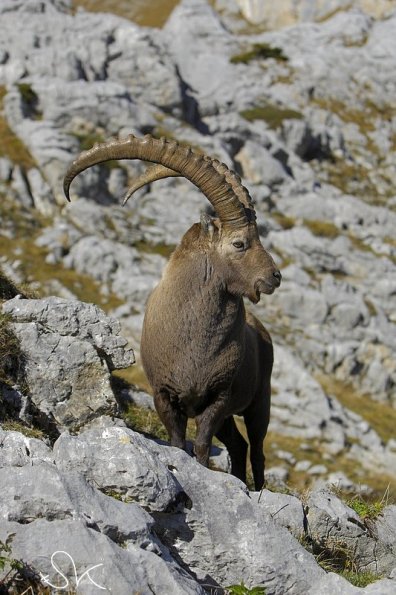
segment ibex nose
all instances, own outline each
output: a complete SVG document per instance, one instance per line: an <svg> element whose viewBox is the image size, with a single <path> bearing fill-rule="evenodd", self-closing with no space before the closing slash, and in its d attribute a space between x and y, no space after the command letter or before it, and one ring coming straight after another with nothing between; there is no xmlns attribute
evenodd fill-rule
<svg viewBox="0 0 396 595"><path fill-rule="evenodd" d="M277 270L273 272L273 275L276 280L276 286L279 287L281 283L282 276L279 270Z"/></svg>

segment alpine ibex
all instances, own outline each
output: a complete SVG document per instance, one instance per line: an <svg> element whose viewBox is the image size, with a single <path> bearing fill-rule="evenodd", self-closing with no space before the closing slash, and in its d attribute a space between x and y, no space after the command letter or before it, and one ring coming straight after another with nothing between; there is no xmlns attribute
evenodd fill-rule
<svg viewBox="0 0 396 595"><path fill-rule="evenodd" d="M273 360L273 350L269 334L254 316L245 312L243 297L257 304L262 293L270 294L280 285L281 275L272 258L261 244L255 218L255 211L248 192L242 185L239 177L225 165L175 142L149 136L139 139L131 135L127 138L96 145L90 150L82 153L71 165L65 177L64 186L65 195L69 200L69 188L74 177L87 168L107 160L138 159L154 163L137 179L126 195L124 203L137 188L161 178L172 176L183 176L195 184L209 200L217 214L218 219L205 215L189 229L172 255L161 280L149 298L143 326L141 353L144 369L153 390L156 409L169 434L171 444L184 449L187 418L195 418L197 431L194 450L198 461L207 467L212 438L215 434L225 445L230 453L233 474L245 481L247 445L236 426L233 414L243 415L250 444L250 456L256 490L264 485L264 465L263 442L269 422L270 400L270 382Z"/></svg>

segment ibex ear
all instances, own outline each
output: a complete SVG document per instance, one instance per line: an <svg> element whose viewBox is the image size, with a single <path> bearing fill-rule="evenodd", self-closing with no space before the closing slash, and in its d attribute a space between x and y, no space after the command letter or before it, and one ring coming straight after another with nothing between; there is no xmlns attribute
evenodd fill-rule
<svg viewBox="0 0 396 595"><path fill-rule="evenodd" d="M203 212L200 219L201 225L201 235L208 237L209 241L212 241L214 236L219 232L221 225L220 220L216 218L213 218L209 215Z"/></svg>

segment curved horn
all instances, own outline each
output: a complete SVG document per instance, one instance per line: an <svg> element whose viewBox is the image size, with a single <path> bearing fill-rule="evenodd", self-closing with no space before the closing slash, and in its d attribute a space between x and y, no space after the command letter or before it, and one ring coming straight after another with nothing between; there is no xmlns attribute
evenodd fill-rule
<svg viewBox="0 0 396 595"><path fill-rule="evenodd" d="M179 177L182 175L175 171L160 164L156 164L149 167L139 176L134 180L132 185L129 188L122 202L122 206L124 206L133 193L145 185L153 182L157 180L169 177Z"/></svg>
<svg viewBox="0 0 396 595"><path fill-rule="evenodd" d="M112 141L94 146L91 150L82 153L72 164L65 175L64 184L64 190L66 197L70 200L69 191L72 180L80 173L89 167L109 160L132 159L137 159L154 162L172 170L187 178L199 188L212 204L223 224L238 227L247 225L249 221L249 216L234 189L229 176L230 181L227 181L225 173L231 171L226 168L223 173L222 168L214 165L212 159L194 152L190 147L181 146L175 141L169 141L163 138L157 139L147 135L141 140L131 135L125 139Z"/></svg>

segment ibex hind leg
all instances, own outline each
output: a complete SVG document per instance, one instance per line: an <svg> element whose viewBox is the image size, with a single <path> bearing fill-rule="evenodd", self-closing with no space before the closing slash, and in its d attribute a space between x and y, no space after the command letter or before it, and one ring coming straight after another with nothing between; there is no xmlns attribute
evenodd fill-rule
<svg viewBox="0 0 396 595"><path fill-rule="evenodd" d="M171 400L170 395L165 391L160 391L154 394L154 402L156 410L168 433L171 445L185 450L185 440L187 421L187 417L181 410L176 401Z"/></svg>
<svg viewBox="0 0 396 595"><path fill-rule="evenodd" d="M265 458L263 448L264 439L268 430L270 407L270 395L271 391L270 386L266 386L259 398L254 401L244 413L244 418L250 446L250 458L255 487L255 491L260 491L263 487L265 483L264 475L265 465Z"/></svg>
<svg viewBox="0 0 396 595"><path fill-rule="evenodd" d="M216 436L226 447L231 459L231 473L246 483L246 462L248 446L245 440L240 433L237 427L233 416L226 418L220 429L216 432Z"/></svg>

